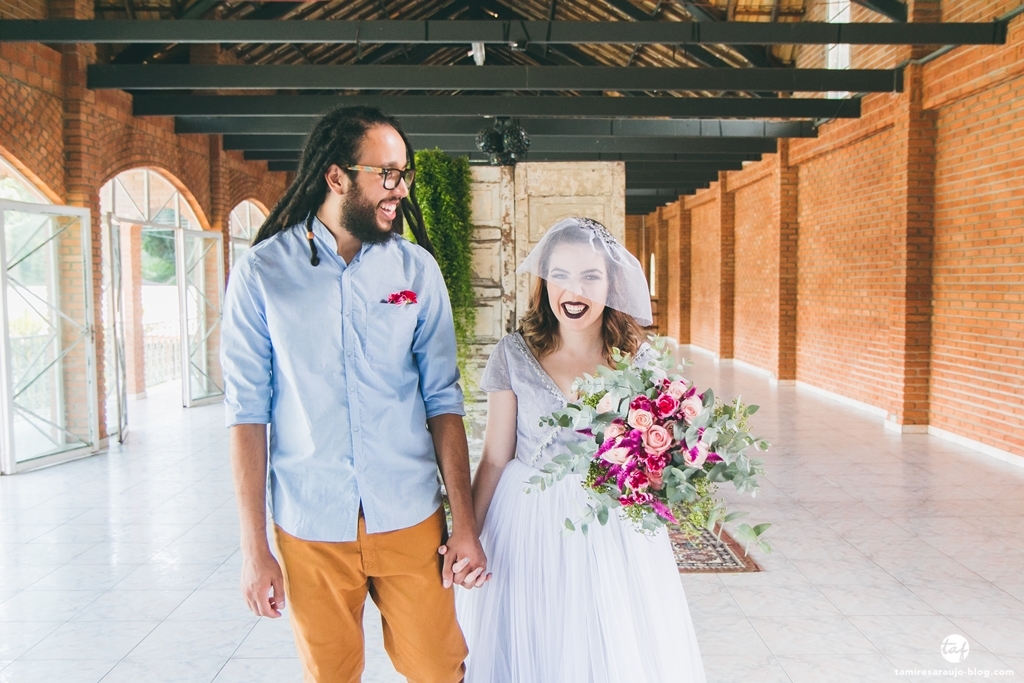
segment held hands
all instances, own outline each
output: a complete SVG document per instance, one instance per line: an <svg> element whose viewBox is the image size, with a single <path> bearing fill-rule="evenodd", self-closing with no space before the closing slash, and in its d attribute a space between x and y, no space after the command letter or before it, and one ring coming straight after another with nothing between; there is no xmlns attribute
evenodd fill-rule
<svg viewBox="0 0 1024 683"><path fill-rule="evenodd" d="M284 577L278 562L269 552L256 556L244 555L241 582L242 593L250 609L258 616L273 618L280 617L285 606Z"/></svg>
<svg viewBox="0 0 1024 683"><path fill-rule="evenodd" d="M475 534L461 534L456 530L449 538L447 544L439 547L438 551L444 558L444 562L442 574L443 586L448 589L455 583L467 588L481 587L491 578L491 574L486 572L486 558L478 538Z"/></svg>

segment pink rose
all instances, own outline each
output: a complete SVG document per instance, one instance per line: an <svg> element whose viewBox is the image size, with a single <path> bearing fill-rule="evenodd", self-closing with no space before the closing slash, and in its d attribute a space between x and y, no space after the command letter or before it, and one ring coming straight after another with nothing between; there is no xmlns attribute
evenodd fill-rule
<svg viewBox="0 0 1024 683"><path fill-rule="evenodd" d="M701 467L707 459L709 454L708 446L702 442L698 442L695 446L688 451L683 451L684 460L688 466L695 467Z"/></svg>
<svg viewBox="0 0 1024 683"><path fill-rule="evenodd" d="M604 442L606 442L617 438L623 435L626 431L623 423L617 421L608 425L604 432Z"/></svg>
<svg viewBox="0 0 1024 683"><path fill-rule="evenodd" d="M618 400L610 393L606 393L596 405L596 410L598 414L610 412L617 410L618 406Z"/></svg>
<svg viewBox="0 0 1024 683"><path fill-rule="evenodd" d="M680 403L680 412L685 422L689 425L703 410L703 403L697 396L691 396Z"/></svg>
<svg viewBox="0 0 1024 683"><path fill-rule="evenodd" d="M677 400L681 400L686 392L687 384L684 380L673 380L666 389L667 393Z"/></svg>
<svg viewBox="0 0 1024 683"><path fill-rule="evenodd" d="M652 472L648 471L648 477L651 488L657 491L664 489L663 473L662 471Z"/></svg>
<svg viewBox="0 0 1024 683"><path fill-rule="evenodd" d="M628 419L628 424L642 432L646 431L654 425L654 416L650 411L641 409L635 409L630 411Z"/></svg>
<svg viewBox="0 0 1024 683"><path fill-rule="evenodd" d="M623 447L616 447L604 452L601 457L606 461L613 464L620 465L626 463L630 455L630 449Z"/></svg>
<svg viewBox="0 0 1024 683"><path fill-rule="evenodd" d="M664 427L657 425L653 425L644 433L642 438L645 446L648 451L655 454L660 454L667 450L672 444L673 439L669 432Z"/></svg>
<svg viewBox="0 0 1024 683"><path fill-rule="evenodd" d="M667 393L662 393L656 400L654 406L657 413L660 418L670 417L675 413L679 406L679 401L671 395Z"/></svg>

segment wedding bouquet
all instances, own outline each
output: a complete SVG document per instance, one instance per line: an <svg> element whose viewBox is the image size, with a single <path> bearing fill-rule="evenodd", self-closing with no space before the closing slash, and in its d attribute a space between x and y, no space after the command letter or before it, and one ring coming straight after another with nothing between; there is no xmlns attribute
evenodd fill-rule
<svg viewBox="0 0 1024 683"><path fill-rule="evenodd" d="M654 339L652 359L641 367L616 350L613 355L614 368L600 367L595 376L586 375L573 383L575 402L545 418L541 424L571 429L591 438L570 441L569 452L555 457L527 482L543 490L571 473L580 474L590 499L577 522L565 519L566 530L574 531L579 524L584 532L595 519L604 526L611 510L617 508L642 531L653 531L664 525L675 524L690 537L744 515L744 511L728 513L723 500L715 498L718 483L731 482L738 491L754 495L758 488L757 477L764 474L761 460L748 458L747 449L765 450L769 444L763 439L751 436L748 419L759 408L739 401L725 403L716 399L711 389L701 391L675 371L682 369L665 350L665 339ZM746 548L755 543L767 553L771 549L761 537L770 524L738 524L736 537Z"/></svg>

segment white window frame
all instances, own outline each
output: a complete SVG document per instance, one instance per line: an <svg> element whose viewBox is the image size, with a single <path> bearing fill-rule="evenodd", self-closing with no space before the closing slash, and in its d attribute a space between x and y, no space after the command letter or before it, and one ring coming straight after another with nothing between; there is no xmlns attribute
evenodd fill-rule
<svg viewBox="0 0 1024 683"><path fill-rule="evenodd" d="M851 68L851 46L847 43L826 45L826 68L839 70ZM826 10L828 23L850 23L852 14L851 7L851 0L827 0ZM850 92L838 91L829 91L826 96L831 99L844 99L849 97Z"/></svg>

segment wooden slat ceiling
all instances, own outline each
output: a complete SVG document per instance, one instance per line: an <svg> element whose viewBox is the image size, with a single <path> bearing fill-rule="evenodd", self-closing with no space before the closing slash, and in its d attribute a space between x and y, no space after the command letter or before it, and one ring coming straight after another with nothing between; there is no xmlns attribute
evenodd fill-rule
<svg viewBox="0 0 1024 683"><path fill-rule="evenodd" d="M518 18L547 20L552 0L416 0L401 2L394 0L330 0L315 2L252 2L224 0L206 14L206 18L228 20L254 18L293 20L318 19L370 20L391 19L457 19ZM684 3L679 0L591 0L555 0L554 19L566 21L632 21L631 16L614 5L629 5L660 21L694 21L685 4L697 4L700 10L724 21L801 21L809 4L820 0L703 0L698 3ZM363 63L472 64L467 48L371 45L274 45L252 44L231 46L231 52L239 62L254 64L348 64ZM682 50L662 45L648 45L635 48L625 45L580 45L572 51L571 61L611 66L700 67L701 63ZM175 19L192 5L181 0L98 0L95 6L97 19ZM488 46L487 64L544 64L553 62L537 55ZM152 63L188 61L186 46L169 46L149 53L145 61ZM706 50L733 67L748 66L747 60L733 49L723 46L705 46ZM791 64L795 58L795 46L770 45L770 58L780 64ZM112 49L107 58L112 60L121 48Z"/></svg>

